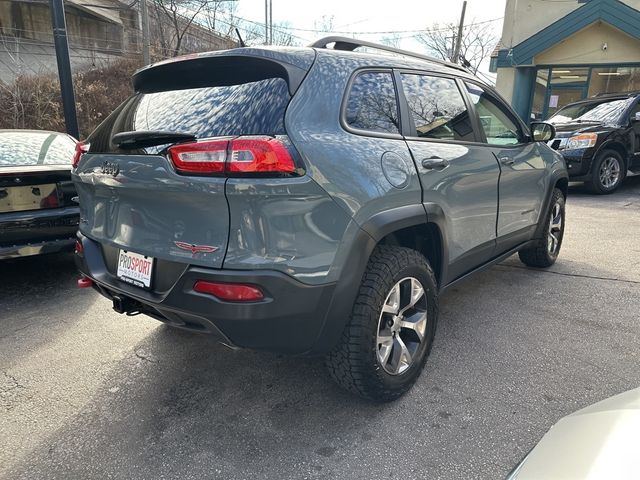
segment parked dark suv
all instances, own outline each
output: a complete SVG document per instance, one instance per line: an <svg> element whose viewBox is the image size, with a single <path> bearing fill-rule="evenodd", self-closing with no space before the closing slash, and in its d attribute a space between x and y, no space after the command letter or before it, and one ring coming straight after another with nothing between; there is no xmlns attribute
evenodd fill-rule
<svg viewBox="0 0 640 480"><path fill-rule="evenodd" d="M226 345L307 355L324 354L332 376L345 388L369 398L392 400L408 390L420 373L431 348L436 327L439 294L465 276L517 252L527 265L546 268L555 262L562 243L567 173L562 157L547 146L554 128L547 124L534 124L534 136L496 92L460 67L406 52L366 53L350 51L362 46L383 50L387 48L333 36L305 48L243 48L173 59L143 69L134 75L135 92L91 134L73 174L80 199L81 217L77 261L81 273L80 286L92 286L111 301L116 311L132 315L141 312L173 326L217 335Z"/></svg>
<svg viewBox="0 0 640 480"><path fill-rule="evenodd" d="M606 194L615 191L626 177L627 171L640 172L640 92L634 93L603 95L567 105L555 113L548 121L556 127L557 137L549 143L565 157L571 181L584 181L591 191L598 194Z"/></svg>

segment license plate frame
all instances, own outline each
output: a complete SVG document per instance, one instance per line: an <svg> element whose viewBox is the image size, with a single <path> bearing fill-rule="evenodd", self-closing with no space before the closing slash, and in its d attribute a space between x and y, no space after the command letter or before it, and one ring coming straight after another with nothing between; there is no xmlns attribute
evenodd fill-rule
<svg viewBox="0 0 640 480"><path fill-rule="evenodd" d="M150 290L152 285L152 277L156 260L153 257L147 256L131 251L123 249L119 249L118 253L117 264L116 277L120 280L135 286L146 290Z"/></svg>

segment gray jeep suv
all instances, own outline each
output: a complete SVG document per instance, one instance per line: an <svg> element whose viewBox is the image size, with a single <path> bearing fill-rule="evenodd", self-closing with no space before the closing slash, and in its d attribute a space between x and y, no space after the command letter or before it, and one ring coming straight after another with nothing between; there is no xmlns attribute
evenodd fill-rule
<svg viewBox="0 0 640 480"><path fill-rule="evenodd" d="M216 335L226 345L303 355L323 355L334 379L352 392L378 400L392 400L407 391L420 374L433 342L437 322L439 294L459 280L516 252L527 266L548 267L555 262L562 243L567 174L563 158L542 142L552 139L554 127L537 123L533 134L496 92L461 67L403 51L338 37L328 37L306 48L241 48L172 59L139 70L134 77L135 94L121 105L91 134L77 154L73 175L80 201L81 220L75 257L82 276L78 285L94 288L113 302L114 310L129 315L143 313L175 327Z"/></svg>

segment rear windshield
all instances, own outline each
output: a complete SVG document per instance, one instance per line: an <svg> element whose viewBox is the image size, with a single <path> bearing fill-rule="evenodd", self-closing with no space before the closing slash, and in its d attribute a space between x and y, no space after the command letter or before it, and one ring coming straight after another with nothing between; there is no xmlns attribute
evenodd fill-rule
<svg viewBox="0 0 640 480"><path fill-rule="evenodd" d="M61 134L48 132L16 131L5 131L0 133L0 167L47 165L62 165L71 166L75 148L75 142L68 136Z"/></svg>
<svg viewBox="0 0 640 480"><path fill-rule="evenodd" d="M263 80L235 85L173 90L150 93L140 93L131 98L93 133L90 139L92 152L108 151L111 137L116 133L128 131L166 131L192 134L199 138L241 135L277 135L285 133L284 122L284 114L290 98L287 82L281 78L271 78ZM158 151L161 147L151 147L148 152Z"/></svg>

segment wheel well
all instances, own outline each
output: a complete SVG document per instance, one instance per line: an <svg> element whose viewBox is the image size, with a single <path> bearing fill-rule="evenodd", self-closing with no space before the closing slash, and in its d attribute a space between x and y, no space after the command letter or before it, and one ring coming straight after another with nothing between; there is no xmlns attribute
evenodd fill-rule
<svg viewBox="0 0 640 480"><path fill-rule="evenodd" d="M441 284L441 279L443 262L442 247L442 236L438 226L432 223L427 223L401 229L393 232L381 239L378 243L380 245L387 245L407 247L416 250L426 257L433 270L439 285Z"/></svg>
<svg viewBox="0 0 640 480"><path fill-rule="evenodd" d="M628 153L625 147L621 144L615 141L611 142L611 143L607 144L600 150L599 154L607 150L611 150L615 151L620 154L624 162L626 168L628 168Z"/></svg>

